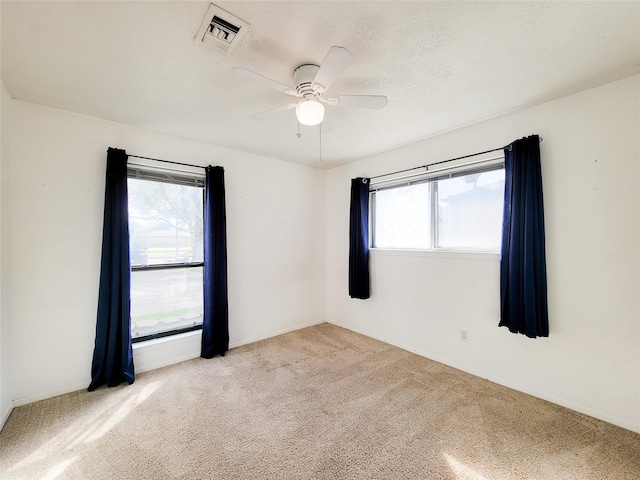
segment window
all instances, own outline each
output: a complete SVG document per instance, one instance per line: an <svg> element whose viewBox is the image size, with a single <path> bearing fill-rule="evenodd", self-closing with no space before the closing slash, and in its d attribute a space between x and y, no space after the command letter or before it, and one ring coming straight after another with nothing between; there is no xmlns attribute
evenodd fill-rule
<svg viewBox="0 0 640 480"><path fill-rule="evenodd" d="M494 164L446 173L440 172L414 177L410 180L397 180L371 186L370 201L371 209L372 247L377 248L435 250L498 251L501 243L504 187L504 171L503 164Z"/></svg>
<svg viewBox="0 0 640 480"><path fill-rule="evenodd" d="M128 173L129 215L131 272L131 330L133 342L150 339L202 328L203 308L203 180L197 177L169 175L151 171L138 170L130 168Z"/></svg>

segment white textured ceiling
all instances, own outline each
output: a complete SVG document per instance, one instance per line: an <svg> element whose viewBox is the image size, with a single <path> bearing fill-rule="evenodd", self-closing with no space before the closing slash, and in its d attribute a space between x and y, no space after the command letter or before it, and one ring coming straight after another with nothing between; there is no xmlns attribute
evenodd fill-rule
<svg viewBox="0 0 640 480"><path fill-rule="evenodd" d="M320 161L319 127L302 127L299 139L293 110L265 120L253 120L250 116L288 102L292 98L236 76L230 69L235 66L247 68L292 86L292 70L301 63L321 63L332 44L348 48L354 60L327 93L388 95L389 103L382 111L328 107L326 117L334 129L322 134L322 167L331 167L477 121L640 73L640 2L408 2L216 1L218 5L251 24L246 34L230 56L193 42L210 2L19 2L1 1L2 81L12 96L17 99L123 123L158 130L315 167Z"/></svg>

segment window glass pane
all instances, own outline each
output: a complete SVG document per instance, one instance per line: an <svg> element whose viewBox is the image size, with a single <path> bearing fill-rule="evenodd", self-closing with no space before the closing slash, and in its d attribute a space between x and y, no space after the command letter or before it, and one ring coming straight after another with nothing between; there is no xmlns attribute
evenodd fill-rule
<svg viewBox="0 0 640 480"><path fill-rule="evenodd" d="M426 249L431 248L431 242L430 183L422 183L413 185L377 191L375 195L374 246L381 248L403 248Z"/></svg>
<svg viewBox="0 0 640 480"><path fill-rule="evenodd" d="M173 184L128 178L130 243L131 261L132 266L199 262L203 261L202 239L203 235L203 189L198 187Z"/></svg>
<svg viewBox="0 0 640 480"><path fill-rule="evenodd" d="M203 268L199 267L143 270L133 271L131 277L131 329L133 338L191 326L202 323L203 311Z"/></svg>
<svg viewBox="0 0 640 480"><path fill-rule="evenodd" d="M479 250L498 250L501 244L504 186L504 169L472 174L445 180L438 181L438 200L437 207L438 229L438 247L443 248Z"/></svg>

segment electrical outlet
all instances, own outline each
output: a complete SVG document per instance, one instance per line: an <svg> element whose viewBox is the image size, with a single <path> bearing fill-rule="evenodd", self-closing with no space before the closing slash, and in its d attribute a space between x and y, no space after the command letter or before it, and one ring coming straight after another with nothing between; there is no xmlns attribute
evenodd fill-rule
<svg viewBox="0 0 640 480"><path fill-rule="evenodd" d="M467 342L468 342L468 333L466 329L461 329L460 332L460 341Z"/></svg>

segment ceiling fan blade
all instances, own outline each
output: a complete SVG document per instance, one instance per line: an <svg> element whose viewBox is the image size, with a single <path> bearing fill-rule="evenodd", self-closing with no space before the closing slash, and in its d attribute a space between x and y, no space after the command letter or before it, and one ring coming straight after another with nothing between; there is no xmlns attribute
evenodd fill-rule
<svg viewBox="0 0 640 480"><path fill-rule="evenodd" d="M282 105L266 111L253 115L252 118L256 120L261 120L272 116L295 108L298 103L292 103L290 104Z"/></svg>
<svg viewBox="0 0 640 480"><path fill-rule="evenodd" d="M244 68L238 67L233 67L232 69L234 73L241 77L246 79L255 81L260 83L268 87L289 95L298 96L297 92L293 89L276 81L252 71Z"/></svg>
<svg viewBox="0 0 640 480"><path fill-rule="evenodd" d="M323 89L322 91L327 90L334 81L350 63L352 59L351 53L345 47L332 46L326 56L323 62L315 76L312 82L312 86L320 85Z"/></svg>
<svg viewBox="0 0 640 480"><path fill-rule="evenodd" d="M386 106L388 102L387 97L382 95L338 95L329 97L326 100L329 105L345 107L353 107L375 109L380 109Z"/></svg>

